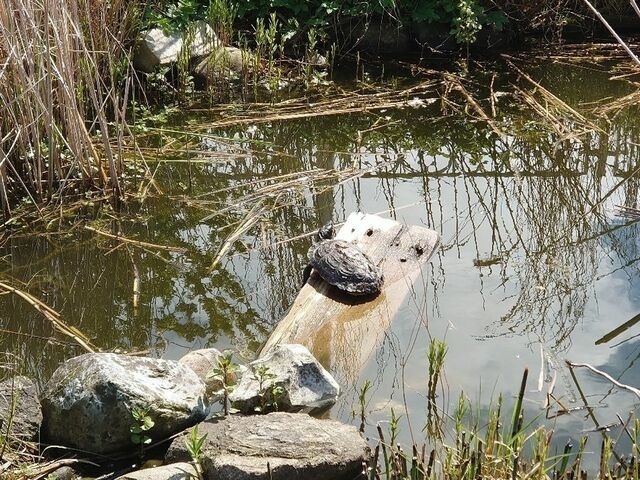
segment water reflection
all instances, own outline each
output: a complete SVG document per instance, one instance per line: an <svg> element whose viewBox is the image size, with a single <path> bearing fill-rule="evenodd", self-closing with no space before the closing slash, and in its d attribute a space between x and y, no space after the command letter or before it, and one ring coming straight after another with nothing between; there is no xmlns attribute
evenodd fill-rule
<svg viewBox="0 0 640 480"><path fill-rule="evenodd" d="M638 207L640 125L636 114L623 111L578 138L565 138L530 111L513 108L513 96L502 96L497 105L498 118L512 133L501 137L462 112L442 117L439 104L379 112L294 120L205 131L199 140L176 133L173 142L189 142L194 152L188 164L168 161L157 168L156 183L163 196L151 192L143 201L131 201L121 214L105 211L95 228L156 244L186 247L184 255L120 244L77 229L69 234L16 237L2 247L2 279L11 279L49 304L102 348L134 350L174 359L199 346L233 347L246 359L255 354L296 297L311 240L307 234L330 219L344 220L351 211L381 212L404 223L429 226L441 234L442 246L422 274L392 325L380 335L380 343L359 378L344 386L345 393L331 415L350 421L363 380L371 379L370 422L387 418L391 406L413 419L412 435L419 441L425 421L426 353L430 338L444 339L449 347L445 365L447 383L439 399L445 409L461 391L480 403L480 412L501 392L515 392L524 367L530 366L533 390L542 367L543 390L527 392L527 405L538 415L554 372L558 373L553 396L568 404L580 399L562 361L565 357L598 365L630 384L635 381L637 341L595 346L595 340L639 312L637 227L633 219L620 219L611 212L614 204ZM36 311L11 295L0 296L0 350L19 353L31 373L45 379L62 359L81 352L68 338L50 339L54 332ZM603 84L597 76L569 82L577 74L565 65L542 79L568 101L600 98L593 86ZM609 405L596 413L606 423L635 400L581 371L582 389L595 393L608 390L599 402ZM588 427L581 413L555 418L559 431L575 437ZM133 306L132 282L136 269L140 277L141 295L139 308ZM163 143L152 137L149 147Z"/></svg>

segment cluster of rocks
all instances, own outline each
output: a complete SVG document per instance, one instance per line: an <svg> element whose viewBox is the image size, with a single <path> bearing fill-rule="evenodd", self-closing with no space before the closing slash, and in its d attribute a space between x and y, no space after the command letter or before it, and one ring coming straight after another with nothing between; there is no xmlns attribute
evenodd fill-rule
<svg viewBox="0 0 640 480"><path fill-rule="evenodd" d="M133 60L134 66L140 71L147 73L152 73L159 67L165 67L177 64L181 58L186 58L190 73L201 83L207 83L212 76L222 76L226 77L240 74L251 67L254 60L250 52L222 44L211 27L205 22L199 21L193 23L187 31L180 31L168 33L159 28L151 29L142 33L136 45Z"/></svg>
<svg viewBox="0 0 640 480"><path fill-rule="evenodd" d="M326 479L357 478L368 451L366 443L354 427L330 420L320 420L305 414L325 410L335 402L340 390L337 383L303 345L281 344L246 367L237 368L225 382L237 384L229 397L234 415L211 415L224 385L219 375L211 375L212 370L220 366L221 353L215 349L197 350L176 361L107 353L90 353L69 359L57 369L39 396L32 381L24 377L15 377L0 383L0 424L10 425L8 440L37 441L107 456L123 452L137 453L140 447L132 439L132 428L146 418L152 426L142 432L149 443L164 440L198 424L198 437L206 436L198 463L194 463L186 446L187 432L172 441L165 458L165 466L133 472L119 478L135 480L201 479L232 480L268 478L279 479Z"/></svg>

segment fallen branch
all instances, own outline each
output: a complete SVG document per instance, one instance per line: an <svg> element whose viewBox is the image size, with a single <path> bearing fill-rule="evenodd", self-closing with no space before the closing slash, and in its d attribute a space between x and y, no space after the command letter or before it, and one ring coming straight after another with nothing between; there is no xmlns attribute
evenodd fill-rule
<svg viewBox="0 0 640 480"><path fill-rule="evenodd" d="M633 393L640 399L640 389L623 384L616 380L608 374L586 363L575 363L565 360L566 364L571 368L582 367L586 368L592 371L598 375L606 379L612 383L616 386L622 389L629 391Z"/></svg>

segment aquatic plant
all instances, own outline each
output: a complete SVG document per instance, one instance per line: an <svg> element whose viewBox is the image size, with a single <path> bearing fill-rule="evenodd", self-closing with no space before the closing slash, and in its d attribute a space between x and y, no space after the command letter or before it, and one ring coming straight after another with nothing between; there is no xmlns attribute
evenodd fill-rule
<svg viewBox="0 0 640 480"><path fill-rule="evenodd" d="M619 455L613 450L614 439L603 431L599 460L599 474L586 470L583 463L588 437L584 436L579 442L577 449L569 442L560 453L553 451L551 447L554 431L541 426L533 428L533 423L523 423L524 412L521 401L526 387L527 372L525 370L510 422L502 423L503 396L499 396L497 402L482 415L486 420L481 423L480 418L472 416L467 400L461 395L452 418L455 422L451 432L446 416L440 416L441 428L445 433L444 437L427 434L426 441L420 446L414 443L407 452L396 442L398 426L394 411L390 412L389 439L379 423L370 460L366 466L364 473L369 480L392 479L402 480L409 479L473 480L478 478L545 479L605 478L630 480L638 478L638 441L640 437L640 420L627 422L632 428L624 427L624 433L632 442L632 450L627 457Z"/></svg>

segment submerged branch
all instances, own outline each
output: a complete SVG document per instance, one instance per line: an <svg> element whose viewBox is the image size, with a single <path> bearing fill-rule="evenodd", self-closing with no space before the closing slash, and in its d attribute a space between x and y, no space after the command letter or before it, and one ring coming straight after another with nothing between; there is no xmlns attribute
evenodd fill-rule
<svg viewBox="0 0 640 480"><path fill-rule="evenodd" d="M92 353L96 351L96 347L92 345L90 340L76 328L65 324L61 319L59 313L32 295L24 291L0 281L0 289L17 295L24 300L49 320L55 329L74 340L88 352Z"/></svg>
<svg viewBox="0 0 640 480"><path fill-rule="evenodd" d="M85 226L84 228L90 231L124 243L128 243L142 248L147 248L159 250L175 252L180 253L185 253L188 249L184 247L177 247L161 245L151 243L127 238L119 235L116 235L105 232L89 226Z"/></svg>

